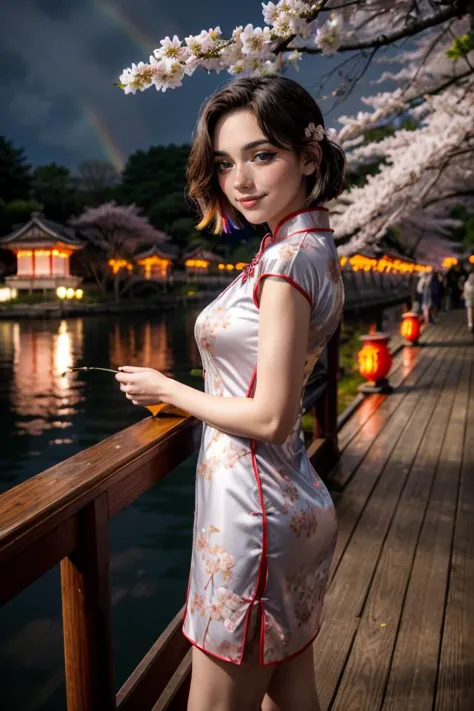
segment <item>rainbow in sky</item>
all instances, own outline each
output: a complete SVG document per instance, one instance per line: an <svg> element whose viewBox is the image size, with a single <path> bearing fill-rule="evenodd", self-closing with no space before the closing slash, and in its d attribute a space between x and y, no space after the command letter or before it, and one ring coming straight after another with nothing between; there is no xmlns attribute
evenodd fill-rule
<svg viewBox="0 0 474 711"><path fill-rule="evenodd" d="M89 0L90 5L107 18L115 27L119 28L134 45L146 56L151 55L157 43L140 30L121 8L112 0ZM82 111L91 129L98 140L105 155L118 171L123 170L125 159L122 152L114 139L111 131L104 120L94 108L87 104L82 104Z"/></svg>

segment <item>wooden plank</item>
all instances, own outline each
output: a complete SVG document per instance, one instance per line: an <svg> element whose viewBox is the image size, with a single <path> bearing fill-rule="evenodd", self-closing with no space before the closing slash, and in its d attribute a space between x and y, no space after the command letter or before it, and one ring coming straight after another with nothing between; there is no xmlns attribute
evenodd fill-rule
<svg viewBox="0 0 474 711"><path fill-rule="evenodd" d="M352 413L350 418L346 422L341 420L340 430L338 439L339 443L339 447L341 451L345 448L358 432L365 422L386 399L387 395L374 395L369 397L360 396L360 401L358 404L357 412ZM422 352L421 347L415 347L403 346L401 336L397 339L392 339L390 349L393 355L393 362L389 377L393 387L398 387L403 381L416 364L417 359L421 356ZM425 343L429 343L430 339L434 338L433 329L425 329ZM407 354L410 354L410 360L407 364ZM355 400L359 400L358 396Z"/></svg>
<svg viewBox="0 0 474 711"><path fill-rule="evenodd" d="M184 442L188 442L189 430L196 426L195 418L168 417L156 420L150 417L122 431L9 490L0 496L0 564L55 528L117 482L161 456L170 446L171 440L175 445L181 437ZM187 445L184 449L186 457L188 450Z"/></svg>
<svg viewBox="0 0 474 711"><path fill-rule="evenodd" d="M469 407L466 419L466 428L458 505L457 507L447 603L445 614L437 687L435 711L471 711L474 707L474 527L474 350L471 345L471 377Z"/></svg>
<svg viewBox="0 0 474 711"><path fill-rule="evenodd" d="M407 365L406 375L398 385L396 390L374 409L357 434L344 449L339 462L330 474L328 478L329 485L332 490L341 491L348 483L374 441L383 431L385 425L403 402L407 395L433 363L436 363L443 351L440 347L431 349L423 352L419 360ZM446 333L453 338L459 329L457 325ZM343 433L340 440L343 441Z"/></svg>
<svg viewBox="0 0 474 711"><path fill-rule="evenodd" d="M162 442L158 452L152 458L147 454L129 463L115 473L107 491L109 517L114 516L121 510L134 501L196 451L198 444L194 429L189 428L178 434L168 438Z"/></svg>
<svg viewBox="0 0 474 711"><path fill-rule="evenodd" d="M353 640L355 629L354 618L360 616L374 574L381 548L404 483L403 472L414 458L419 442L416 426L427 413L427 404L423 389L417 389L407 396L403 407L399 409L398 419L392 418L392 427L387 426L390 436L383 446L370 450L377 455L371 459L367 474L373 480L369 500L365 499L365 507L347 546L326 596L328 624L321 631L315 644L316 656L316 678L323 708L327 708L334 694ZM397 457L391 467L380 477L390 455L389 443L395 438L403 441L396 451ZM346 505L346 516L353 518L351 510L352 502L344 492L341 500ZM429 385L439 366L433 362L431 369L435 372L427 376ZM358 472L357 479L359 487L361 479ZM339 514L340 525L345 521ZM341 501L337 506L339 513Z"/></svg>
<svg viewBox="0 0 474 711"><path fill-rule="evenodd" d="M155 643L121 688L117 696L117 708L121 711L133 711L137 709L150 709L167 686L174 673L188 653L190 646L189 642L182 633L182 622L185 608L183 607L168 625Z"/></svg>
<svg viewBox="0 0 474 711"><path fill-rule="evenodd" d="M73 554L61 561L61 580L66 687L68 711L113 711L116 707L113 674L113 659L111 633L111 610L109 574L108 517L106 494L96 499L81 512L79 546Z"/></svg>
<svg viewBox="0 0 474 711"><path fill-rule="evenodd" d="M361 709L379 709L382 702L403 604L420 530L422 525L440 449L439 440L443 441L446 430L452 429L453 418L446 424L454 402L457 388L464 389L468 380L461 378L462 361L456 357L450 365L446 362L416 412L417 427L411 427L395 451L384 473L384 477L395 475L406 482L381 553L356 635L331 711L357 711ZM433 434L439 437L433 441ZM422 460L425 467L419 467Z"/></svg>
<svg viewBox="0 0 474 711"><path fill-rule="evenodd" d="M462 387L466 379L466 368L471 364L467 359L463 372L444 441L440 440L445 415L443 402L436 414L436 429L430 433L430 441L426 442L424 457L420 458L421 477L424 463L432 462L432 458L440 450L439 463L418 544L407 592L383 705L383 711L431 711L436 680L440 637L445 598L454 510L457 489L455 469L460 465L456 462L459 446L459 436L457 419L465 409L465 396Z"/></svg>
<svg viewBox="0 0 474 711"><path fill-rule="evenodd" d="M72 553L77 546L78 534L77 516L72 516L54 529L35 541L29 546L21 550L19 554L0 565L0 605L4 604L28 586L55 565L63 558Z"/></svg>
<svg viewBox="0 0 474 711"><path fill-rule="evenodd" d="M409 416L418 402L417 393L422 393L423 389L428 387L436 376L438 369L442 367L445 360L450 354L449 349L440 349L438 359L434 358L429 366L419 378L412 381L417 388L404 398L403 405L388 422L371 446L369 435L366 454L354 477L344 490L344 494L338 498L338 516L339 526L338 539L332 565L331 576L335 573L338 564L353 530L373 489L399 438ZM454 356L451 351L451 360Z"/></svg>
<svg viewBox="0 0 474 711"><path fill-rule="evenodd" d="M186 656L177 669L160 698L150 711L186 711L189 693L191 677L191 671L192 649L190 649Z"/></svg>
<svg viewBox="0 0 474 711"><path fill-rule="evenodd" d="M408 387L422 388L429 384L431 377L442 361L446 349L435 349L430 356L425 356L416 366L406 379L404 388L394 392L377 410L367 421L354 439L342 453L338 468L334 470L328 478L330 488L332 492L345 491L359 467L363 467L365 490L371 479L371 475L380 470L377 465L387 460L400 432L400 427L404 426L406 399L410 394ZM363 490L357 490L357 494L360 500ZM413 390L408 403L413 402ZM372 470L367 473L368 462ZM364 461L370 452L369 462Z"/></svg>

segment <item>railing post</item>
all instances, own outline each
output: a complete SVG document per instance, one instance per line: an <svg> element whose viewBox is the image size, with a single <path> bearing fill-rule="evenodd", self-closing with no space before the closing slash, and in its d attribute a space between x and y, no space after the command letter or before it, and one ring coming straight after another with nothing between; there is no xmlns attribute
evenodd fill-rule
<svg viewBox="0 0 474 711"><path fill-rule="evenodd" d="M80 513L79 545L75 552L61 561L61 579L67 702L67 711L111 711L116 709L114 685L111 634L111 611L109 573L108 515L106 494L102 494L86 506Z"/></svg>
<svg viewBox="0 0 474 711"><path fill-rule="evenodd" d="M327 345L327 384L322 397L316 402L315 409L318 436L331 440L331 447L336 455L338 453L337 434L338 402L338 383L339 361L339 347L341 327L340 323Z"/></svg>

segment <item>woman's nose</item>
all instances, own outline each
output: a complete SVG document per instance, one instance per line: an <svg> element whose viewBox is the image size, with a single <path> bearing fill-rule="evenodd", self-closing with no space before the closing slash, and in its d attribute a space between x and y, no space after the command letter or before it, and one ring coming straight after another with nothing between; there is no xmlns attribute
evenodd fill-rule
<svg viewBox="0 0 474 711"><path fill-rule="evenodd" d="M240 164L242 165L237 165L235 173L234 187L239 188L248 188L253 186L253 180L250 168L244 164Z"/></svg>

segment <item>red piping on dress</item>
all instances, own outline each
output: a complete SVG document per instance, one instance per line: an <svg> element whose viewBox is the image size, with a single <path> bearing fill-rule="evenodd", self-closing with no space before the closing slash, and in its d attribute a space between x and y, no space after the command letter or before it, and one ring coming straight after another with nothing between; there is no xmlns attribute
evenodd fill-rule
<svg viewBox="0 0 474 711"><path fill-rule="evenodd" d="M311 298L307 292L296 282L292 278L287 275L280 273L264 273L259 276L253 290L253 300L256 307L259 309L260 305L257 297L259 284L262 279L266 277L276 277L281 278L285 280L305 297L309 304L312 309L312 303Z"/></svg>
<svg viewBox="0 0 474 711"><path fill-rule="evenodd" d="M311 208L307 208L296 211L284 217L278 224L275 230L274 235L274 239L276 239L279 230L282 226L284 224L291 219L296 216L302 214L310 212L319 211L329 213L328 209L323 207L313 207Z"/></svg>
<svg viewBox="0 0 474 711"><path fill-rule="evenodd" d="M260 602L262 612L261 617L260 640L260 656L262 659L262 644L264 632L264 620L262 596L266 586L267 572L267 522L263 492L256 457L256 452L257 440L251 439L251 452L252 466L259 494L262 519L262 551L254 596L250 602L245 625L242 649L242 660L244 655L245 651L249 620L251 612L255 603ZM247 393L247 397L253 397L252 390L253 392L257 374L257 365L253 372Z"/></svg>

